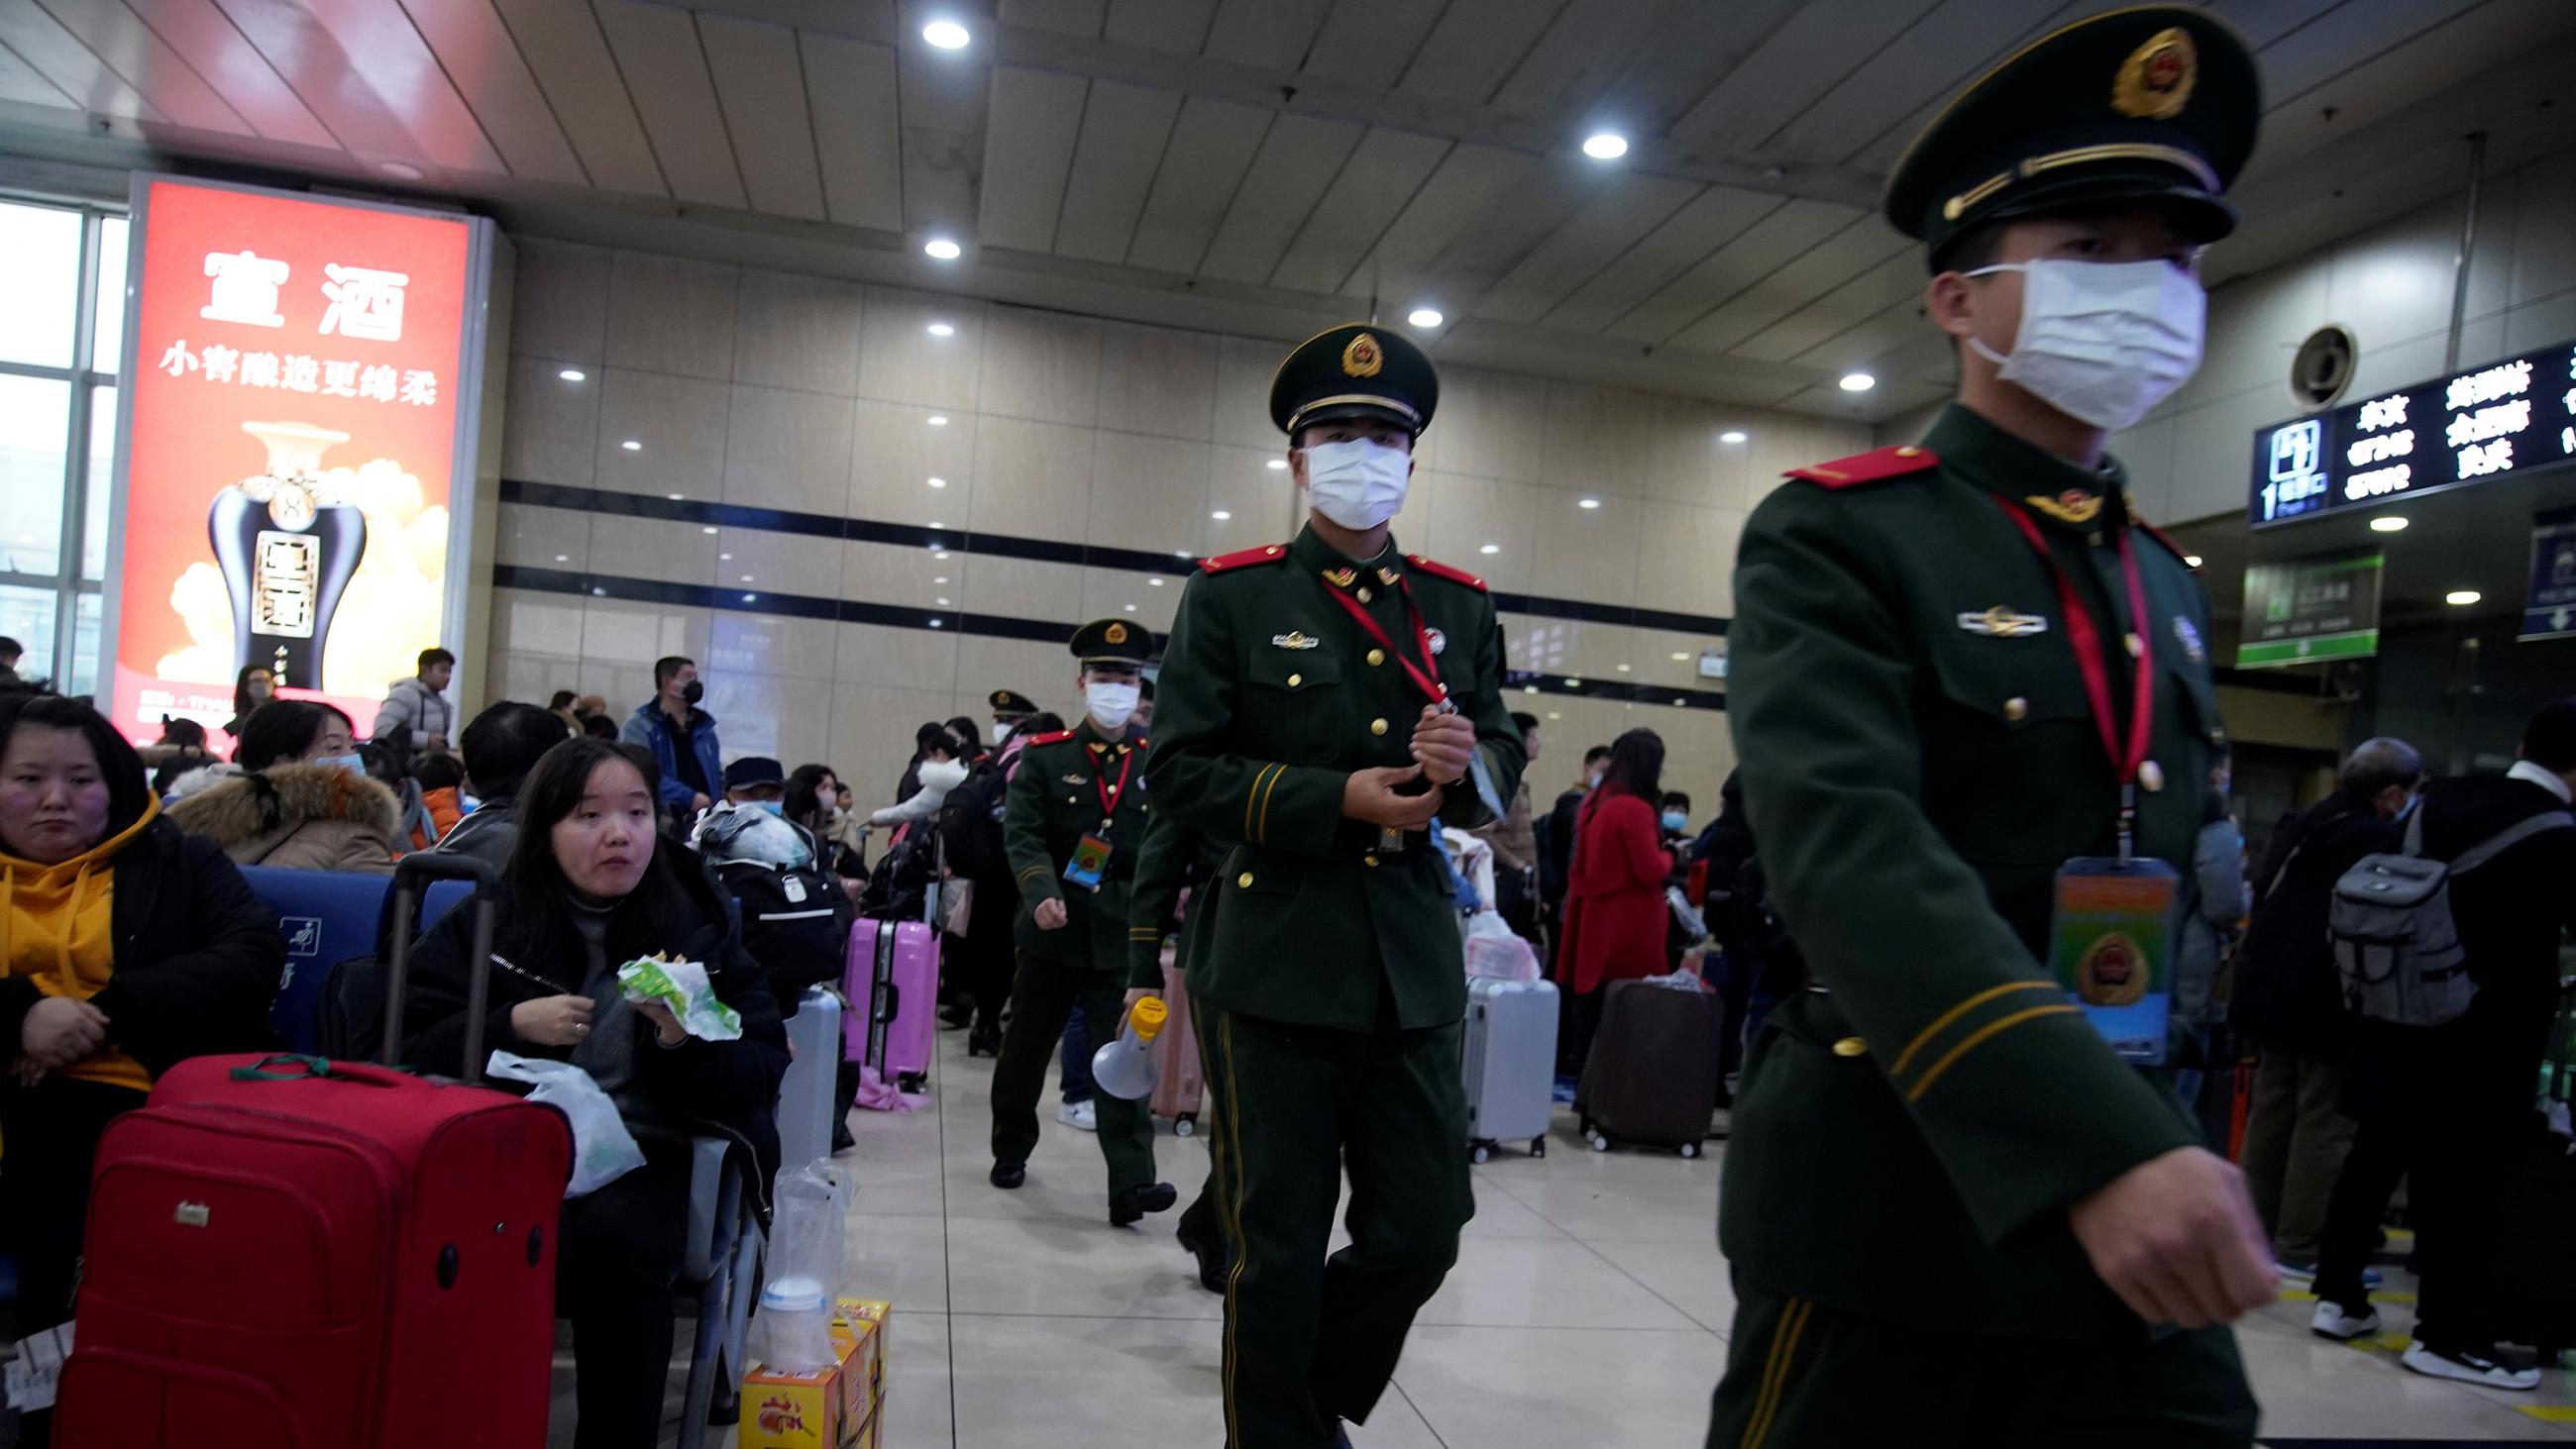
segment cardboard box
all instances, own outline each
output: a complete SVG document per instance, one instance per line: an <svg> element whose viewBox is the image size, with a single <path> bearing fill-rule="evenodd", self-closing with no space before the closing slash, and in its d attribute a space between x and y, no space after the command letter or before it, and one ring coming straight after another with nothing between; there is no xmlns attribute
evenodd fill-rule
<svg viewBox="0 0 2576 1449"><path fill-rule="evenodd" d="M883 1397L886 1366L886 1343L892 1306L888 1301L840 1298L832 1330L836 1337L846 1333L857 1343L850 1383L856 1416L862 1419Z"/></svg>
<svg viewBox="0 0 2576 1449"><path fill-rule="evenodd" d="M892 1305L885 1301L840 1299L830 1331L838 1360L832 1368L807 1375L783 1374L756 1363L743 1382L737 1442L741 1449L849 1449L876 1444L879 1428L876 1422L884 1391L885 1332Z"/></svg>
<svg viewBox="0 0 2576 1449"><path fill-rule="evenodd" d="M881 1400L869 1413L865 1424L848 1449L881 1449L880 1434L884 1413L883 1405Z"/></svg>

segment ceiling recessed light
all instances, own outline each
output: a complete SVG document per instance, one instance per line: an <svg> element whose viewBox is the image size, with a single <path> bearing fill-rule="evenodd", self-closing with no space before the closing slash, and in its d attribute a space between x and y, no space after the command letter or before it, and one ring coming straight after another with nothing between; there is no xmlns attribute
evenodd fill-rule
<svg viewBox="0 0 2576 1449"><path fill-rule="evenodd" d="M944 489L947 485L946 479L935 476L931 476L926 481L928 486L934 489Z"/></svg>
<svg viewBox="0 0 2576 1449"><path fill-rule="evenodd" d="M1436 309L1427 307L1413 309L1408 316L1408 323L1414 327L1428 329L1440 327L1444 320L1443 314Z"/></svg>
<svg viewBox="0 0 2576 1449"><path fill-rule="evenodd" d="M1173 556L1186 559L1192 556L1190 551L1185 549L1174 549Z"/></svg>
<svg viewBox="0 0 2576 1449"><path fill-rule="evenodd" d="M1266 461L1266 467L1271 470L1286 470L1289 466L1285 459L1274 458Z"/></svg>
<svg viewBox="0 0 2576 1449"><path fill-rule="evenodd" d="M1602 131L1592 134L1581 144L1585 155L1598 160L1609 160L1621 157L1629 150L1629 144L1625 137L1613 132Z"/></svg>
<svg viewBox="0 0 2576 1449"><path fill-rule="evenodd" d="M1676 697L1673 701L1674 706L1679 707L1686 707L1689 700L1685 697Z"/></svg>
<svg viewBox="0 0 2576 1449"><path fill-rule="evenodd" d="M944 524L938 521L932 521L926 526L932 529L939 529L944 528Z"/></svg>
<svg viewBox="0 0 2576 1449"><path fill-rule="evenodd" d="M1528 684L1523 687L1523 694L1535 696L1540 693L1539 687L1535 684Z"/></svg>
<svg viewBox="0 0 2576 1449"><path fill-rule="evenodd" d="M706 535L715 535L719 533L719 528L715 526L706 526L702 528L702 533Z"/></svg>
<svg viewBox="0 0 2576 1449"><path fill-rule="evenodd" d="M419 167L399 161L379 162L378 169L385 175L405 181L418 181L424 179L426 173Z"/></svg>
<svg viewBox="0 0 2576 1449"><path fill-rule="evenodd" d="M1149 577L1148 582L1149 586L1156 587L1161 587L1165 585L1165 580L1160 577Z"/></svg>
<svg viewBox="0 0 2576 1449"><path fill-rule="evenodd" d="M2381 515L2372 518L2369 525L2372 531L2390 533L2402 531L2409 526L2410 519L2400 515Z"/></svg>
<svg viewBox="0 0 2576 1449"><path fill-rule="evenodd" d="M627 451L640 451L643 446L639 440L629 439L621 441L620 447Z"/></svg>
<svg viewBox="0 0 2576 1449"><path fill-rule="evenodd" d="M946 261L958 258L962 253L962 248L955 241L944 238L934 238L925 243L924 252L934 259Z"/></svg>
<svg viewBox="0 0 2576 1449"><path fill-rule="evenodd" d="M1579 500L1578 507L1587 510L1595 510L1601 507L1600 499L1587 497Z"/></svg>
<svg viewBox="0 0 2576 1449"><path fill-rule="evenodd" d="M949 419L944 415L931 415L926 420L927 424L934 427L945 426L949 423Z"/></svg>
<svg viewBox="0 0 2576 1449"><path fill-rule="evenodd" d="M742 595L742 602L747 603L751 603L756 602L758 596L754 593L746 593Z"/></svg>
<svg viewBox="0 0 2576 1449"><path fill-rule="evenodd" d="M970 43L971 35L964 26L953 21L943 19L933 21L925 25L922 31L923 39L934 47L951 50L964 48Z"/></svg>
<svg viewBox="0 0 2576 1449"><path fill-rule="evenodd" d="M1138 607L1135 603L1130 603L1125 606L1125 611L1130 613L1137 612Z"/></svg>
<svg viewBox="0 0 2576 1449"><path fill-rule="evenodd" d="M927 326L926 330L929 335L936 337L948 337L953 335L955 331L954 325L944 322L933 322Z"/></svg>
<svg viewBox="0 0 2576 1449"><path fill-rule="evenodd" d="M722 552L719 556L720 561L729 562L733 560L733 555L728 552Z"/></svg>
<svg viewBox="0 0 2576 1449"><path fill-rule="evenodd" d="M1498 544L1488 543L1480 547L1480 553L1487 555L1499 554L1502 550Z"/></svg>
<svg viewBox="0 0 2576 1449"><path fill-rule="evenodd" d="M1563 717L1561 712L1557 711L1550 711L1547 718L1552 721L1561 721Z"/></svg>
<svg viewBox="0 0 2576 1449"><path fill-rule="evenodd" d="M1721 442L1732 444L1740 444L1746 442L1748 436L1743 430L1727 430L1720 435Z"/></svg>
<svg viewBox="0 0 2576 1449"><path fill-rule="evenodd" d="M751 575L741 575L739 581L745 583L750 583L755 581L755 576Z"/></svg>
<svg viewBox="0 0 2576 1449"><path fill-rule="evenodd" d="M935 599L935 603L940 606L945 607L949 606L951 602L950 598L946 596L940 596Z"/></svg>
<svg viewBox="0 0 2576 1449"><path fill-rule="evenodd" d="M572 368L567 368L559 371L558 377L562 380L572 382L580 382L586 380L586 373L580 369Z"/></svg>
<svg viewBox="0 0 2576 1449"><path fill-rule="evenodd" d="M2456 590L2445 594L2445 603L2455 607L2463 607L2476 604L2482 600L2482 594L2476 590Z"/></svg>
<svg viewBox="0 0 2576 1449"><path fill-rule="evenodd" d="M935 617L929 620L929 627L936 629L943 627L943 620Z"/></svg>
<svg viewBox="0 0 2576 1449"><path fill-rule="evenodd" d="M569 556L565 554L559 554L554 556L554 561L559 563L569 562Z"/></svg>
<svg viewBox="0 0 2576 1449"><path fill-rule="evenodd" d="M936 585L947 585L950 581L949 576L935 576L932 582Z"/></svg>
<svg viewBox="0 0 2576 1449"><path fill-rule="evenodd" d="M1563 682L1567 688L1581 688L1583 683L1582 679L1575 677L1566 677Z"/></svg>
<svg viewBox="0 0 2576 1449"><path fill-rule="evenodd" d="M1673 661L1680 662L1687 662L1692 657L1686 652L1681 652L1677 651L1672 653L1670 657Z"/></svg>
<svg viewBox="0 0 2576 1449"><path fill-rule="evenodd" d="M951 557L951 553L944 551L938 551L934 553L934 559L938 561L948 561Z"/></svg>
<svg viewBox="0 0 2576 1449"><path fill-rule="evenodd" d="M1626 673L1632 671L1632 666L1625 663L1616 666L1617 672Z"/></svg>
<svg viewBox="0 0 2576 1449"><path fill-rule="evenodd" d="M683 501L684 495L679 492L670 492L665 497L670 501Z"/></svg>
<svg viewBox="0 0 2576 1449"><path fill-rule="evenodd" d="M1210 517L1216 521L1229 521L1232 516L1230 510L1219 509L1211 512Z"/></svg>
<svg viewBox="0 0 2576 1449"><path fill-rule="evenodd" d="M2203 566L2204 560L2202 556L2195 554L2185 555L2185 561L2188 567L2197 569Z"/></svg>
<svg viewBox="0 0 2576 1449"><path fill-rule="evenodd" d="M1840 389L1847 392L1864 392L1874 387L1876 380L1873 375L1863 372L1853 372L1843 375L1838 382Z"/></svg>

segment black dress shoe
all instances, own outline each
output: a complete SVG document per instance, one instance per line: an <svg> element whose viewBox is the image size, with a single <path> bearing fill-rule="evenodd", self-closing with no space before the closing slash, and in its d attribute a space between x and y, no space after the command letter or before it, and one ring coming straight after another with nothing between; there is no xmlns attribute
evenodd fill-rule
<svg viewBox="0 0 2576 1449"><path fill-rule="evenodd" d="M1006 1190L1014 1190L1020 1188L1026 1180L1026 1163L996 1161L989 1174L989 1181L994 1187Z"/></svg>
<svg viewBox="0 0 2576 1449"><path fill-rule="evenodd" d="M969 1031L967 1050L969 1057L998 1057L1000 1044L1000 1032L995 1028L977 1028Z"/></svg>
<svg viewBox="0 0 2576 1449"><path fill-rule="evenodd" d="M1224 1294L1231 1265L1229 1251L1221 1239L1213 1240L1194 1234L1185 1226L1177 1235L1180 1245L1194 1257L1198 1266L1198 1276L1203 1288L1213 1293Z"/></svg>
<svg viewBox="0 0 2576 1449"><path fill-rule="evenodd" d="M940 1013L940 1022L945 1029L956 1030L968 1028L973 1018L974 1008L968 1004L960 1004L944 1008Z"/></svg>
<svg viewBox="0 0 2576 1449"><path fill-rule="evenodd" d="M1138 1221L1145 1215L1169 1210L1177 1201L1177 1191L1170 1183L1156 1183L1151 1185L1127 1189L1114 1196L1110 1204L1110 1220L1113 1226L1124 1226Z"/></svg>

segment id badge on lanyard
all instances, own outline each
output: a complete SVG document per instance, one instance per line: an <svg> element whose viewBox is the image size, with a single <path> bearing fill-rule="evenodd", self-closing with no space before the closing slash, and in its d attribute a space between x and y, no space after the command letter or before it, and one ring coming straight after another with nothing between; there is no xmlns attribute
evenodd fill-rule
<svg viewBox="0 0 2576 1449"><path fill-rule="evenodd" d="M2113 764L2120 791L2116 856L2071 858L2055 872L2046 966L2118 1056L2133 1063L2156 1065L2166 1060L2179 877L2172 864L2133 854L2138 783L2151 737L2155 660L2147 635L2144 587L2127 528L2118 534L2130 610L2136 669L2126 728L2114 715L2102 634L2083 598L2028 515L1997 499L2056 578L2066 630L2106 752Z"/></svg>
<svg viewBox="0 0 2576 1449"><path fill-rule="evenodd" d="M1082 836L1062 872L1063 880L1082 889L1095 891L1099 889L1114 848L1110 838L1117 799L1125 791L1134 760L1133 752L1124 755L1117 783L1110 785L1096 763L1093 782L1102 806L1103 817L1099 831Z"/></svg>

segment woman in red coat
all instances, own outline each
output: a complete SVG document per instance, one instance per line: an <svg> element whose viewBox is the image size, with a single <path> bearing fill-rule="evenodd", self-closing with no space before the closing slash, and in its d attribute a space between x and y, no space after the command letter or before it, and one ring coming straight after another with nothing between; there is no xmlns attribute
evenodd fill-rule
<svg viewBox="0 0 2576 1449"><path fill-rule="evenodd" d="M1579 1069L1587 1058L1609 981L1656 975L1666 968L1667 888L1675 857L1661 846L1658 816L1665 746L1652 730L1634 729L1616 738L1603 784L1583 804L1578 815L1557 971L1560 987L1570 998L1570 1059Z"/></svg>

